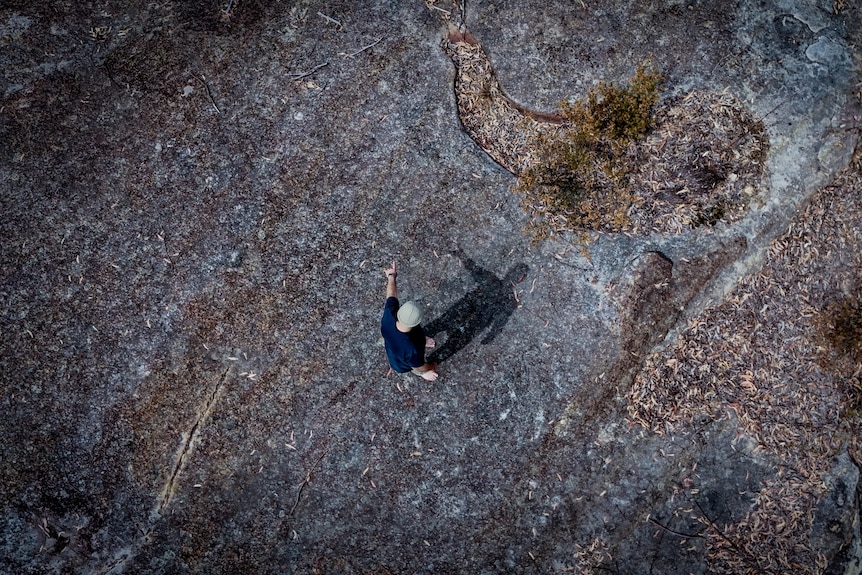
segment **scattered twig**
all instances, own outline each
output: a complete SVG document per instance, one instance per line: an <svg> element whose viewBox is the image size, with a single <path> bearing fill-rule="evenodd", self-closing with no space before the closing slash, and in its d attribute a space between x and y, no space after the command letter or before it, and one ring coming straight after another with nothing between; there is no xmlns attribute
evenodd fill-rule
<svg viewBox="0 0 862 575"><path fill-rule="evenodd" d="M696 499L694 502L708 526L712 530L720 537L730 545L732 550L745 562L752 568L751 572L761 572L762 570L758 558L746 549L741 548L723 533L721 529L716 525L714 521L709 518L704 510Z"/></svg>
<svg viewBox="0 0 862 575"><path fill-rule="evenodd" d="M714 532L731 546L731 548L747 560L751 562L751 559L746 552L738 547L735 542L728 538L718 526L708 516L698 501L694 501L703 518ZM756 561L752 561L756 566Z"/></svg>
<svg viewBox="0 0 862 575"><path fill-rule="evenodd" d="M307 72L293 75L291 79L295 81L311 75L320 69L324 67L329 65L329 61L323 63L316 66Z"/></svg>
<svg viewBox="0 0 862 575"><path fill-rule="evenodd" d="M348 54L346 53L342 53L340 54L346 57L351 58L375 46L382 41L383 37L381 37L374 42L354 52Z"/></svg>
<svg viewBox="0 0 862 575"><path fill-rule="evenodd" d="M460 18L459 28L462 32L466 30L467 11L466 0L462 0L459 2L457 2L456 6L459 12L459 20Z"/></svg>
<svg viewBox="0 0 862 575"><path fill-rule="evenodd" d="M451 12L435 5L426 3L427 4L429 8L442 12L448 16L451 15Z"/></svg>
<svg viewBox="0 0 862 575"><path fill-rule="evenodd" d="M210 87L206 81L204 75L195 75L196 78L203 83L209 98L213 106L217 113L221 114L220 110L216 103Z"/></svg>
<svg viewBox="0 0 862 575"><path fill-rule="evenodd" d="M756 120L759 123L772 114L780 107L788 101L789 97L781 101L774 107L772 109ZM747 131L745 131L733 141L730 146L731 149L735 148L740 141L741 141L743 137L750 135Z"/></svg>
<svg viewBox="0 0 862 575"><path fill-rule="evenodd" d="M319 465L323 459L329 452L329 447L324 452L315 462L309 470L307 471L306 476L301 484L300 484L295 501L288 514L291 517L299 503L304 488L310 483L312 474Z"/></svg>
<svg viewBox="0 0 862 575"><path fill-rule="evenodd" d="M220 11L220 20L223 22L230 20L233 15L235 7L237 0L229 0Z"/></svg>
<svg viewBox="0 0 862 575"><path fill-rule="evenodd" d="M773 113L780 107L786 103L790 98L789 96L774 106L773 108L758 119L758 121L762 122L762 121Z"/></svg>
<svg viewBox="0 0 862 575"><path fill-rule="evenodd" d="M652 518L648 518L649 521L663 530L674 535L685 538L703 538L703 535L699 534L688 534L677 531L670 528L664 525Z"/></svg>
<svg viewBox="0 0 862 575"><path fill-rule="evenodd" d="M335 24L338 30L342 30L344 28L342 23L338 20L328 16L319 11L318 10L317 15L325 19L327 22Z"/></svg>

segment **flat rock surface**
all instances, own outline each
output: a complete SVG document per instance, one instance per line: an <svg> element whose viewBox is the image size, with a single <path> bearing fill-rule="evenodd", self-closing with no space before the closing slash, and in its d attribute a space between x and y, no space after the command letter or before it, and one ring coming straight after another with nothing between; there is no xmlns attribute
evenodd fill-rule
<svg viewBox="0 0 862 575"><path fill-rule="evenodd" d="M464 22L486 49L509 96L532 108L552 110L561 99L582 97L595 81L622 81L649 55L667 76L668 97L694 89L729 90L766 123L771 146L758 204L744 221L673 237L599 237L587 256L567 238L533 244L511 177L468 138L459 123L439 13L420 2L107 2L5 2L0 8L0 288L2 451L0 487L0 570L11 573L547 573L603 565L617 573L703 573L709 564L703 537L678 538L698 528L676 522L675 487L699 467L704 515L727 524L743 515L771 463L737 456L733 421L704 421L695 439L653 434L626 421L625 393L644 356L759 265L770 240L788 227L798 208L849 163L858 133L860 10L853 5L835 15L830 1L695 2L468 2ZM420 301L441 348L440 378L434 383L389 372L378 328L385 290L382 269L397 259L401 298ZM844 458L839 475L858 481L858 470Z"/></svg>

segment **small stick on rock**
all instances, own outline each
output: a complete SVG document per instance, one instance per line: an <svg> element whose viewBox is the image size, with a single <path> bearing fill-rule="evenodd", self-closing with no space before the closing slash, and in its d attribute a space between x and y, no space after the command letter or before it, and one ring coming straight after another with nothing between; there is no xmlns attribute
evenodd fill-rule
<svg viewBox="0 0 862 575"><path fill-rule="evenodd" d="M205 87L206 91L213 106L217 113L221 114L220 110L217 105L214 98L211 90L203 75L194 75L198 80L202 82Z"/></svg>
<svg viewBox="0 0 862 575"><path fill-rule="evenodd" d="M323 18L328 22L332 23L336 25L338 30L342 30L343 28L343 24L338 20L330 17L318 11L317 14Z"/></svg>
<svg viewBox="0 0 862 575"><path fill-rule="evenodd" d="M381 37L374 42L356 51L349 54L343 52L342 55L346 57L351 58L375 46L382 41L383 37Z"/></svg>
<svg viewBox="0 0 862 575"><path fill-rule="evenodd" d="M318 65L313 68L309 71L304 73L296 74L291 77L292 80L298 80L313 74L318 70L330 64L328 61Z"/></svg>
<svg viewBox="0 0 862 575"><path fill-rule="evenodd" d="M670 528L651 518L648 518L649 521L663 530L667 532L682 538L691 539L697 538L704 539L703 535L699 534L689 534L674 530Z"/></svg>

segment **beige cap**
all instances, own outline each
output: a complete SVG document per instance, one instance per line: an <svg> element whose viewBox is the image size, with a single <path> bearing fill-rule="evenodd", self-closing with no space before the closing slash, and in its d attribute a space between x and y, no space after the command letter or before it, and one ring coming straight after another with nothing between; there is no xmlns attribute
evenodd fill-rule
<svg viewBox="0 0 862 575"><path fill-rule="evenodd" d="M413 327L419 324L422 320L422 311L414 302L410 301L400 306L400 307L397 313L397 320L408 327Z"/></svg>

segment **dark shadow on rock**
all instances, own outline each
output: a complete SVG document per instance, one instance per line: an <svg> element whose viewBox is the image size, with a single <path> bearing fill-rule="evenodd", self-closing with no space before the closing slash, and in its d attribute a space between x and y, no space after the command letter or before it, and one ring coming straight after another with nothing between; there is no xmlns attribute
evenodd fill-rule
<svg viewBox="0 0 862 575"><path fill-rule="evenodd" d="M488 330L480 343L488 344L498 335L518 305L514 295L514 286L521 282L529 271L529 267L523 263L513 266L502 279L493 274L462 253L456 253L472 276L477 286L447 309L442 315L424 327L426 334L432 337L440 333L446 332L445 342L437 347L429 356L429 361L440 362L447 360L467 345L482 332Z"/></svg>

